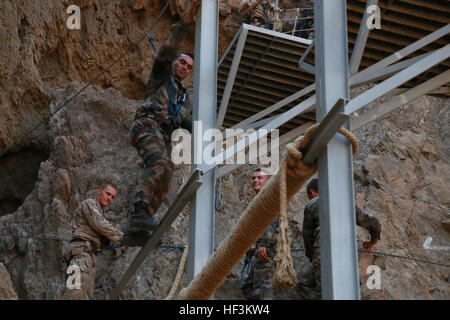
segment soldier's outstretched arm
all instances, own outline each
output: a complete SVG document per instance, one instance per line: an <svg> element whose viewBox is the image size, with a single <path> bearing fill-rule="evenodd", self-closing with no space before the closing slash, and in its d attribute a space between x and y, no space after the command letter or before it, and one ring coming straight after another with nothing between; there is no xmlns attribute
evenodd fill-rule
<svg viewBox="0 0 450 320"><path fill-rule="evenodd" d="M88 203L89 202L84 202L81 209L86 219L91 227L96 231L110 240L114 242L119 242L122 240L123 234L121 231L112 226L96 208Z"/></svg>
<svg viewBox="0 0 450 320"><path fill-rule="evenodd" d="M155 59L149 81L152 81L152 79L161 79L166 76L168 72L170 72L172 62L176 57L182 43L185 38L188 31L198 10L201 0L194 0L192 4L191 8L187 14L183 19L171 26L171 31L167 39L161 47L158 54Z"/></svg>

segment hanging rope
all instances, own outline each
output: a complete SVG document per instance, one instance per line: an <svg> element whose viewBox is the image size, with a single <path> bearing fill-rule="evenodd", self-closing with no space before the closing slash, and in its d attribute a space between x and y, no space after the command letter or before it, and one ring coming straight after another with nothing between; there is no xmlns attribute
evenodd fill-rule
<svg viewBox="0 0 450 320"><path fill-rule="evenodd" d="M274 285L283 288L288 288L296 285L297 279L292 257L291 254L291 242L289 234L289 225L287 213L288 200L287 197L287 187L286 183L288 162L286 161L282 163L280 175L280 218L278 239L275 259L276 265L276 269L273 280ZM303 139L287 145L288 159L296 159L296 161L301 161L303 155L299 150L302 148L300 144L305 142L303 140L310 141L312 135L320 124L315 124L305 133L305 137ZM349 131L344 128L340 128L338 132L348 139L352 145L352 151L353 155L356 154L358 147L358 142L354 135Z"/></svg>
<svg viewBox="0 0 450 320"><path fill-rule="evenodd" d="M188 246L186 246L182 255L178 269L174 282L170 291L166 298L163 300L173 300L175 294L178 289L183 273L188 254Z"/></svg>
<svg viewBox="0 0 450 320"><path fill-rule="evenodd" d="M289 234L289 224L287 214L287 205L288 205L286 197L286 170L287 162L284 162L281 167L280 197L280 211L279 230L275 260L276 266L277 266L274 274L273 283L276 286L283 288L288 288L297 284L297 279L291 253L291 240Z"/></svg>
<svg viewBox="0 0 450 320"><path fill-rule="evenodd" d="M240 260L246 252L261 236L264 232L273 222L280 211L280 171L278 171L266 184L251 202L227 237L213 254L199 274L194 279L187 288L183 289L180 293L180 299L208 299ZM296 151L300 154L300 158L294 157L290 151L282 163L287 161L286 168L286 198L288 202L299 190L306 181L317 171L317 165L307 166L301 160L302 155L299 150L307 146L311 137L312 129L309 129L304 136L298 138L295 142Z"/></svg>

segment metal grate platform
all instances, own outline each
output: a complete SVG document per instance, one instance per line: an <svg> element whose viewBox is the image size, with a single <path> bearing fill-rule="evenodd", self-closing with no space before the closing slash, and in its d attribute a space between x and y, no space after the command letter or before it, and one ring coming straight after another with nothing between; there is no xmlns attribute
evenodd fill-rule
<svg viewBox="0 0 450 320"><path fill-rule="evenodd" d="M314 83L314 75L306 72L298 67L299 59L312 41L249 25L244 23L219 63L218 76L218 107L228 101L228 105L223 123L223 127L231 127L237 124L264 109ZM280 130L285 131L292 129L316 117L313 112L309 112L293 119L284 125ZM301 102L306 97L303 97L267 116L266 118L280 114ZM232 60L236 56L235 62ZM229 83L227 88L227 78Z"/></svg>
<svg viewBox="0 0 450 320"><path fill-rule="evenodd" d="M240 29L219 63L218 72L217 95L218 125L226 128L235 127L241 122L297 92L314 84L315 75L299 67L298 62L310 44L309 40L245 24ZM362 33L360 26L368 1L366 0L348 0L347 5L347 13L349 64L355 51L360 51L361 59L350 68L351 75L370 67L402 49L427 36L450 23L450 0L370 0L380 8L381 20L381 29L374 29L369 32L366 42L358 43L358 33ZM450 43L450 35L447 34L431 42L413 53L403 56L397 61L398 65L411 63L411 58L419 59ZM413 88L433 78L449 69L450 59L445 59L402 85L403 88ZM313 106L284 124L279 128L281 133L285 133L307 122L316 120ZM290 109L314 94L314 90L259 119L263 121L275 117ZM448 84L428 93L446 97L450 96ZM303 62L314 65L314 46ZM363 83L378 83L392 74L387 73Z"/></svg>

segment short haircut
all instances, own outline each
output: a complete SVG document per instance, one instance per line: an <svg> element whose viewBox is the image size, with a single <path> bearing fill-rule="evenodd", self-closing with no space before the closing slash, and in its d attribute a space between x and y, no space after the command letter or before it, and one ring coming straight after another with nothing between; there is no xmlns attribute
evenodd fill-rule
<svg viewBox="0 0 450 320"><path fill-rule="evenodd" d="M306 189L308 195L312 190L318 193L319 191L318 183L318 179L317 178L313 178L308 184L306 188Z"/></svg>
<svg viewBox="0 0 450 320"><path fill-rule="evenodd" d="M115 183L111 181L105 180L100 186L100 187L102 190L109 186L113 188L117 191L118 191L118 189Z"/></svg>
<svg viewBox="0 0 450 320"><path fill-rule="evenodd" d="M270 178L272 175L271 175L263 168L256 168L253 172L253 173L258 172L260 172L264 174Z"/></svg>
<svg viewBox="0 0 450 320"><path fill-rule="evenodd" d="M186 55L192 58L192 60L196 60L194 58L194 54L190 52L179 52L177 55L175 60L179 58L182 55Z"/></svg>

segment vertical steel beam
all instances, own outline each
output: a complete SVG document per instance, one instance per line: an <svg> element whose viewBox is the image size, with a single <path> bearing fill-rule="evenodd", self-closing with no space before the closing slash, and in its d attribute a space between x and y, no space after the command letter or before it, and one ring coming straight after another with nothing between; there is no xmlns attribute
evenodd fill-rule
<svg viewBox="0 0 450 320"><path fill-rule="evenodd" d="M218 39L218 6L216 0L203 0L196 21L195 48L194 95L193 119L197 121L197 127L194 122L193 144L194 148L193 157L193 170L198 169L202 171L205 165L202 155L204 148L212 142L204 142L202 138L205 130L216 128L217 83ZM214 244L214 171L202 175L202 184L191 203L191 212L189 220L189 253L187 277L191 280L199 273L213 252Z"/></svg>
<svg viewBox="0 0 450 320"><path fill-rule="evenodd" d="M320 200L319 200L322 290L322 299L359 299L359 284L355 222L351 145L338 133L329 143L318 159ZM317 122L321 121L340 98L349 99L346 5L346 0L315 0L315 41L316 45L315 58L317 106ZM348 128L348 120L343 126Z"/></svg>

